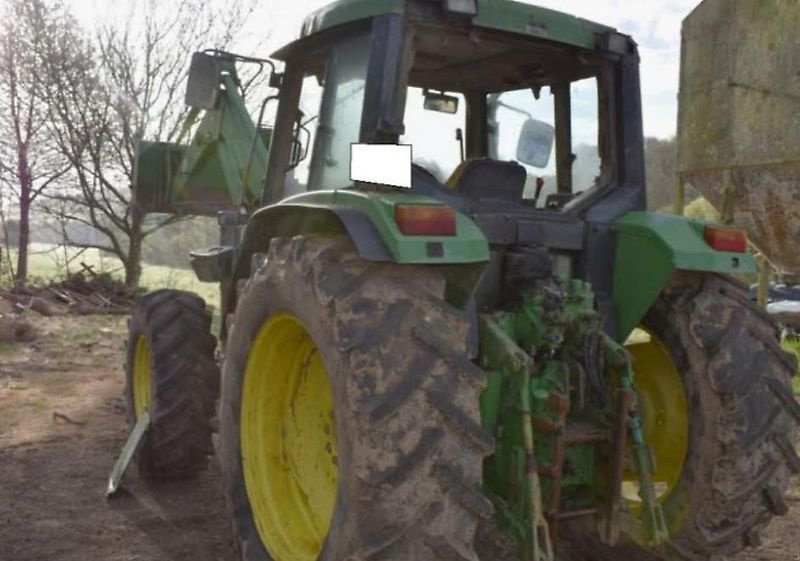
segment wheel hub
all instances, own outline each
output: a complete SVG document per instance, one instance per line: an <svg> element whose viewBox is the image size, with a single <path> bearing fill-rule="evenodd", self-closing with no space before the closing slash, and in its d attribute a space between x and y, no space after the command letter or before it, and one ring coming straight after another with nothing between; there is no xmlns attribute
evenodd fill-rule
<svg viewBox="0 0 800 561"><path fill-rule="evenodd" d="M336 498L338 452L333 400L326 369L316 345L305 327L294 317L283 314L268 319L254 339L248 359L242 393L241 426L241 452L246 490L259 535L275 561L312 561L317 559L329 530Z"/></svg>
<svg viewBox="0 0 800 561"><path fill-rule="evenodd" d="M663 503L674 489L680 478L688 449L689 420L687 403L682 381L676 367L665 346L650 333L642 329L637 329L636 337L626 347L633 357L634 379L643 419L643 429L645 441L651 448L655 461L655 470L652 475L654 487L658 500ZM623 495L634 509L642 503L638 493L638 479L635 473L626 473L623 485Z"/></svg>
<svg viewBox="0 0 800 561"><path fill-rule="evenodd" d="M145 335L140 335L136 342L134 359L133 380L133 395L134 409L137 420L144 411L150 409L152 398L152 378L149 347Z"/></svg>

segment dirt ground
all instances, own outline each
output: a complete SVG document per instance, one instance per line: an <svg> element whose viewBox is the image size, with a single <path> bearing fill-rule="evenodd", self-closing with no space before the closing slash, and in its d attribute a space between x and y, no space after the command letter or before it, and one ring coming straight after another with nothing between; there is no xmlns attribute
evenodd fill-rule
<svg viewBox="0 0 800 561"><path fill-rule="evenodd" d="M127 434L122 394L125 320L117 315L80 317L32 318L41 335L37 341L2 350L0 357L0 560L116 561L231 561L235 559L224 514L218 469L214 466L198 480L145 486L133 467L126 476L122 496L109 501L104 496L107 476ZM773 523L764 534L762 547L738 556L735 561L779 561L800 559L800 482L796 481L790 496L791 513Z"/></svg>
<svg viewBox="0 0 800 561"><path fill-rule="evenodd" d="M119 316L33 318L41 334L36 342L23 344L0 354L0 560L117 561L227 561L235 559L223 510L223 500L216 465L197 480L145 486L133 466L125 477L123 494L106 501L105 490L108 474L128 432L122 399L125 319Z"/></svg>

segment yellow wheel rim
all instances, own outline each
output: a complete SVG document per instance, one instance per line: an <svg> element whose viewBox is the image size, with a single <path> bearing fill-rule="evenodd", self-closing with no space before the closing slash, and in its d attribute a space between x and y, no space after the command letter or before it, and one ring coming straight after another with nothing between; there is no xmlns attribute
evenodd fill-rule
<svg viewBox="0 0 800 561"><path fill-rule="evenodd" d="M134 409L137 419L145 410L149 410L152 399L152 381L150 358L150 352L148 343L144 335L140 335L136 341L134 357L133 380L133 395Z"/></svg>
<svg viewBox="0 0 800 561"><path fill-rule="evenodd" d="M674 489L680 478L688 448L689 420L687 403L682 381L673 361L663 344L651 333L643 329L637 329L625 345L634 358L634 382L638 395L643 422L644 438L652 450L655 461L653 477L654 486L658 500L663 503ZM638 479L634 473L626 473L623 485L623 496L635 510L640 504Z"/></svg>
<svg viewBox="0 0 800 561"><path fill-rule="evenodd" d="M302 324L291 315L276 315L264 323L253 342L247 362L241 401L241 454L246 491L258 533L274 561L312 561L317 559L329 530L336 498L337 482L337 446L333 399L327 373L316 344Z"/></svg>

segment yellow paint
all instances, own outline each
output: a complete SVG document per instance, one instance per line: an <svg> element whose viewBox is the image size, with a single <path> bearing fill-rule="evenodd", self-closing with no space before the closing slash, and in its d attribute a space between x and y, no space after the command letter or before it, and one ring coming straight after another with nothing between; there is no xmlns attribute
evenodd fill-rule
<svg viewBox="0 0 800 561"><path fill-rule="evenodd" d="M482 160L480 158L469 158L460 162L448 179L445 185L451 189L457 189L465 172L472 166L474 162Z"/></svg>
<svg viewBox="0 0 800 561"><path fill-rule="evenodd" d="M251 347L246 368L241 401L241 452L246 491L258 532L271 557L276 561L313 561L317 559L329 530L337 493L337 446L333 399L326 370L316 345L304 326L293 316L283 314L270 317L260 329Z"/></svg>
<svg viewBox="0 0 800 561"><path fill-rule="evenodd" d="M665 347L650 333L640 328L634 331L626 346L633 356L635 377L634 382L638 396L643 419L643 432L646 441L651 448L655 459L654 486L659 502L663 502L673 490L680 478L688 448L689 428L689 419L687 403L682 381L675 365ZM623 485L623 495L632 507L636 507L640 501L638 494L638 479L634 473L626 473Z"/></svg>
<svg viewBox="0 0 800 561"><path fill-rule="evenodd" d="M140 335L137 339L134 356L133 381L133 395L134 409L137 420L144 410L149 410L152 399L152 381L149 346L144 335Z"/></svg>

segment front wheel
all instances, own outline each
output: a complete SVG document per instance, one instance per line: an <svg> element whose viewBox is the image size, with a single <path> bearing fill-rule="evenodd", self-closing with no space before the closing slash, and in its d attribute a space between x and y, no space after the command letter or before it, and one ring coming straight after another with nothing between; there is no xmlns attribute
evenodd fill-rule
<svg viewBox="0 0 800 561"><path fill-rule="evenodd" d="M479 420L479 396L484 386L483 373L466 358L467 323L459 311L443 301L444 283L439 273L432 268L365 262L359 258L350 242L343 238L300 237L272 240L265 262L254 264L252 275L240 296L227 344L221 406L220 457L236 540L246 561L445 560L478 561L472 546L478 518L491 516L491 506L480 490L482 459L492 450L492 439L482 431Z"/></svg>
<svg viewBox="0 0 800 561"><path fill-rule="evenodd" d="M150 426L136 453L136 461L141 475L150 478L180 478L192 476L205 468L213 451L211 422L219 389L219 370L215 360L216 340L210 332L211 316L202 298L190 292L164 289L146 294L137 300L129 324L126 360L126 399L129 422L132 426L145 409L150 413Z"/></svg>

